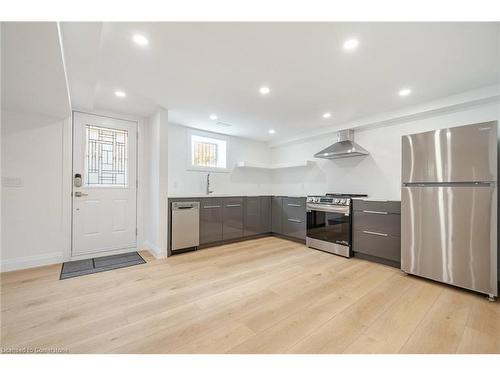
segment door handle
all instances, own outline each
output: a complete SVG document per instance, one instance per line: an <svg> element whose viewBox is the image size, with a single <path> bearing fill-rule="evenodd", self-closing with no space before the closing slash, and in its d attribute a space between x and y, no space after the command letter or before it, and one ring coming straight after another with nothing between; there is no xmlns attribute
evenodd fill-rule
<svg viewBox="0 0 500 375"><path fill-rule="evenodd" d="M241 204L227 204L226 207L241 207Z"/></svg>
<svg viewBox="0 0 500 375"><path fill-rule="evenodd" d="M202 207L205 209L218 208L222 207L219 205L208 205L210 206L206 206Z"/></svg>
<svg viewBox="0 0 500 375"><path fill-rule="evenodd" d="M293 207L301 207L301 205L299 204L292 204L291 203L287 204L288 206Z"/></svg>
<svg viewBox="0 0 500 375"><path fill-rule="evenodd" d="M296 219L287 219L289 222L300 223L303 221Z"/></svg>
<svg viewBox="0 0 500 375"><path fill-rule="evenodd" d="M74 192L74 196L77 197L89 196L88 195L87 193L78 192Z"/></svg>

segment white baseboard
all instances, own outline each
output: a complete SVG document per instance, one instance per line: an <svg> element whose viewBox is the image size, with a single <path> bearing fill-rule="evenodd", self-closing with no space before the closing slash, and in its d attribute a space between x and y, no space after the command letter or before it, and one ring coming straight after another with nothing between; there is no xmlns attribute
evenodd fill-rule
<svg viewBox="0 0 500 375"><path fill-rule="evenodd" d="M154 245L148 241L145 241L143 247L143 249L148 250L155 258L156 259L161 259L166 258L166 251L163 250L157 246Z"/></svg>
<svg viewBox="0 0 500 375"><path fill-rule="evenodd" d="M61 251L57 253L49 253L33 256L3 260L1 261L1 265L0 267L2 272L24 269L55 264L63 262L63 255Z"/></svg>
<svg viewBox="0 0 500 375"><path fill-rule="evenodd" d="M78 260L93 258L100 257L115 255L127 253L135 251L137 251L136 247L132 247L128 248L125 248L114 250L96 252L76 255L71 256L69 260L71 261Z"/></svg>

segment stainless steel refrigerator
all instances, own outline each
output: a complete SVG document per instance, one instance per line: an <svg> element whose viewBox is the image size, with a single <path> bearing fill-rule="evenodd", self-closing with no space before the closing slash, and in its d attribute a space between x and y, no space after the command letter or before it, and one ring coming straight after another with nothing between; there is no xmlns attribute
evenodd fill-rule
<svg viewBox="0 0 500 375"><path fill-rule="evenodd" d="M497 122L487 122L409 135L402 137L402 187L401 196L402 202L401 221L401 268L405 272L487 294L492 299L498 295L497 234Z"/></svg>

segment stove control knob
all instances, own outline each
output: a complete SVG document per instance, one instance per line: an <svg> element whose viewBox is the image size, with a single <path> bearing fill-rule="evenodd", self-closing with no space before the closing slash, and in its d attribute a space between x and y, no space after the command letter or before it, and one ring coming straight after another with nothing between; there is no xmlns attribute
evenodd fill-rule
<svg viewBox="0 0 500 375"><path fill-rule="evenodd" d="M334 202L335 204L339 204L340 202L340 200L339 199L335 199Z"/></svg>

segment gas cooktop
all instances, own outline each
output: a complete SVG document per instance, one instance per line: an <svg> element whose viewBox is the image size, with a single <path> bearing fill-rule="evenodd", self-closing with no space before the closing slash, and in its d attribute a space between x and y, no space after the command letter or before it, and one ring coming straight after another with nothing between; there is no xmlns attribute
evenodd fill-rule
<svg viewBox="0 0 500 375"><path fill-rule="evenodd" d="M310 203L320 204L335 205L349 206L351 202L351 198L360 197L367 197L367 194L356 194L334 193L328 193L324 196L307 196L307 202Z"/></svg>

